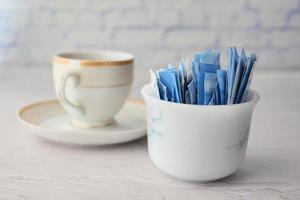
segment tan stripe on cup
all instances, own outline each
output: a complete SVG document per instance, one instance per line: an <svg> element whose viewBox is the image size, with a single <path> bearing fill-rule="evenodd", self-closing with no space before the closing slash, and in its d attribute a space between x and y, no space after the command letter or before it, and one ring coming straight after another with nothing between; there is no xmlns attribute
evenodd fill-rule
<svg viewBox="0 0 300 200"><path fill-rule="evenodd" d="M126 65L133 64L133 59L129 59L129 60L110 61L108 61L102 60L104 61L99 60L95 61L89 60L80 60L80 64L81 66L92 67L111 67L115 66ZM61 64L67 65L71 63L71 60L69 59L57 56L54 57L54 62Z"/></svg>

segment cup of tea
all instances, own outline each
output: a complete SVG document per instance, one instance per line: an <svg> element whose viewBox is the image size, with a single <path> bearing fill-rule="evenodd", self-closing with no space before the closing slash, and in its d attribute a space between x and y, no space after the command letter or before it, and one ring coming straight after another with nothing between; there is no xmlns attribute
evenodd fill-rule
<svg viewBox="0 0 300 200"><path fill-rule="evenodd" d="M114 51L100 51L98 52L74 52L60 53L54 56L53 61L53 75L56 94L60 102L70 117L70 122L74 127L83 128L88 128L98 126L104 126L112 123L115 116L122 107L126 100L130 92L133 78L133 70L134 56L129 53Z"/></svg>

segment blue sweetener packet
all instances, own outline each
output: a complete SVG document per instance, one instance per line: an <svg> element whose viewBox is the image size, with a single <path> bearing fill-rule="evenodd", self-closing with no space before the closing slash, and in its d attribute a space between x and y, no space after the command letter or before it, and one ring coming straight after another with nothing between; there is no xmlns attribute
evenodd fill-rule
<svg viewBox="0 0 300 200"><path fill-rule="evenodd" d="M215 95L214 92L208 104L206 105L216 105L215 102Z"/></svg>
<svg viewBox="0 0 300 200"><path fill-rule="evenodd" d="M217 77L218 85L220 96L220 105L225 105L227 102L227 74L226 70L217 70Z"/></svg>
<svg viewBox="0 0 300 200"><path fill-rule="evenodd" d="M201 53L197 53L194 55L194 59L195 61L200 63L200 58L201 60L202 54Z"/></svg>
<svg viewBox="0 0 300 200"><path fill-rule="evenodd" d="M230 104L231 100L233 87L235 78L236 70L238 64L239 56L236 48L234 46L233 48L229 47L229 61L227 69L227 81L228 85L227 90L228 94L227 95L227 104Z"/></svg>
<svg viewBox="0 0 300 200"><path fill-rule="evenodd" d="M214 90L214 96L213 94L214 98L214 105L221 105L220 92L220 91L219 87L218 82L216 82L214 88L213 92Z"/></svg>
<svg viewBox="0 0 300 200"><path fill-rule="evenodd" d="M191 68L192 75L192 79L196 81L194 81L195 87L196 89L198 84L197 81L197 80L200 68L200 63L198 61L194 60L193 59Z"/></svg>
<svg viewBox="0 0 300 200"><path fill-rule="evenodd" d="M205 105L205 93L204 89L205 75L207 73L216 73L216 71L220 69L220 52L218 51L206 50L202 55L200 59L200 68L197 79L197 103L201 105Z"/></svg>
<svg viewBox="0 0 300 200"><path fill-rule="evenodd" d="M193 80L188 84L189 100L190 104L197 104L197 91L195 87L194 80Z"/></svg>
<svg viewBox="0 0 300 200"><path fill-rule="evenodd" d="M181 89L180 85L179 74L178 69L169 67L170 68L158 70L158 74L159 78L162 83L162 84L166 86L168 102L169 101L180 103L182 102L181 95Z"/></svg>
<svg viewBox="0 0 300 200"><path fill-rule="evenodd" d="M232 104L236 102L236 97L238 92L239 86L240 86L243 75L245 72L247 61L247 57L243 48L241 54L239 57L239 59L235 74L232 90L230 100L230 104Z"/></svg>
<svg viewBox="0 0 300 200"><path fill-rule="evenodd" d="M220 66L220 51L216 51L209 49L205 51L202 55L200 59L200 63L203 64L210 64Z"/></svg>
<svg viewBox="0 0 300 200"><path fill-rule="evenodd" d="M177 92L179 97L179 101L178 102L176 101L178 103L183 103L182 96L182 90L180 78L180 72L178 68L174 67L170 67L169 70L172 73L174 73L176 80L176 85L177 85L175 93L176 92Z"/></svg>
<svg viewBox="0 0 300 200"><path fill-rule="evenodd" d="M247 89L250 87L253 70L256 62L257 58L256 54L251 54L249 58L248 59L246 69L241 81L241 83L238 92L236 100L235 104L236 103L240 103L244 102L245 99L247 95Z"/></svg>
<svg viewBox="0 0 300 200"><path fill-rule="evenodd" d="M204 105L209 105L210 102L212 97L213 97L214 90L215 84L217 80L217 76L216 73L205 73L204 86Z"/></svg>

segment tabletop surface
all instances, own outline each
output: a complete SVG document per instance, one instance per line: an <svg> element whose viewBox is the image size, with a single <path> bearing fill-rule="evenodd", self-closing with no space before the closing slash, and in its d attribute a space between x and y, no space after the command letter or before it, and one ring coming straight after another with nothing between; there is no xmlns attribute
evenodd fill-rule
<svg viewBox="0 0 300 200"><path fill-rule="evenodd" d="M234 175L211 183L192 183L180 181L163 174L152 164L147 153L147 143L146 138L124 144L101 147L82 147L65 145L48 141L33 135L17 121L16 113L21 106L37 101L55 98L50 67L44 68L24 68L18 67L12 68L8 66L0 70L0 120L0 200L7 200L61 200L131 199L158 200L207 199L262 199L277 199L300 200L300 72L294 71L283 72L279 71L256 71L252 87L260 93L261 99L254 112L245 162ZM147 81L147 70L137 70L133 90L131 97L140 98L138 89Z"/></svg>

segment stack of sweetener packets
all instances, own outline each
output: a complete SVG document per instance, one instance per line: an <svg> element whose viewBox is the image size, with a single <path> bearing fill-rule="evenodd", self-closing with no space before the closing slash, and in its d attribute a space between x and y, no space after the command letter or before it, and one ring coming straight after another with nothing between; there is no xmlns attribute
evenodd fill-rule
<svg viewBox="0 0 300 200"><path fill-rule="evenodd" d="M229 47L229 54L227 70L222 70L220 66L220 51L206 50L204 53L196 53L190 67L187 59L182 59L178 67L170 65L167 67L156 71L150 70L152 91L154 96L159 99L167 101L188 104L211 105L215 105L236 104L244 102L246 98L248 89L251 81L251 77L254 66L257 59L255 54L251 54L248 58L243 48L239 53L235 47Z"/></svg>

